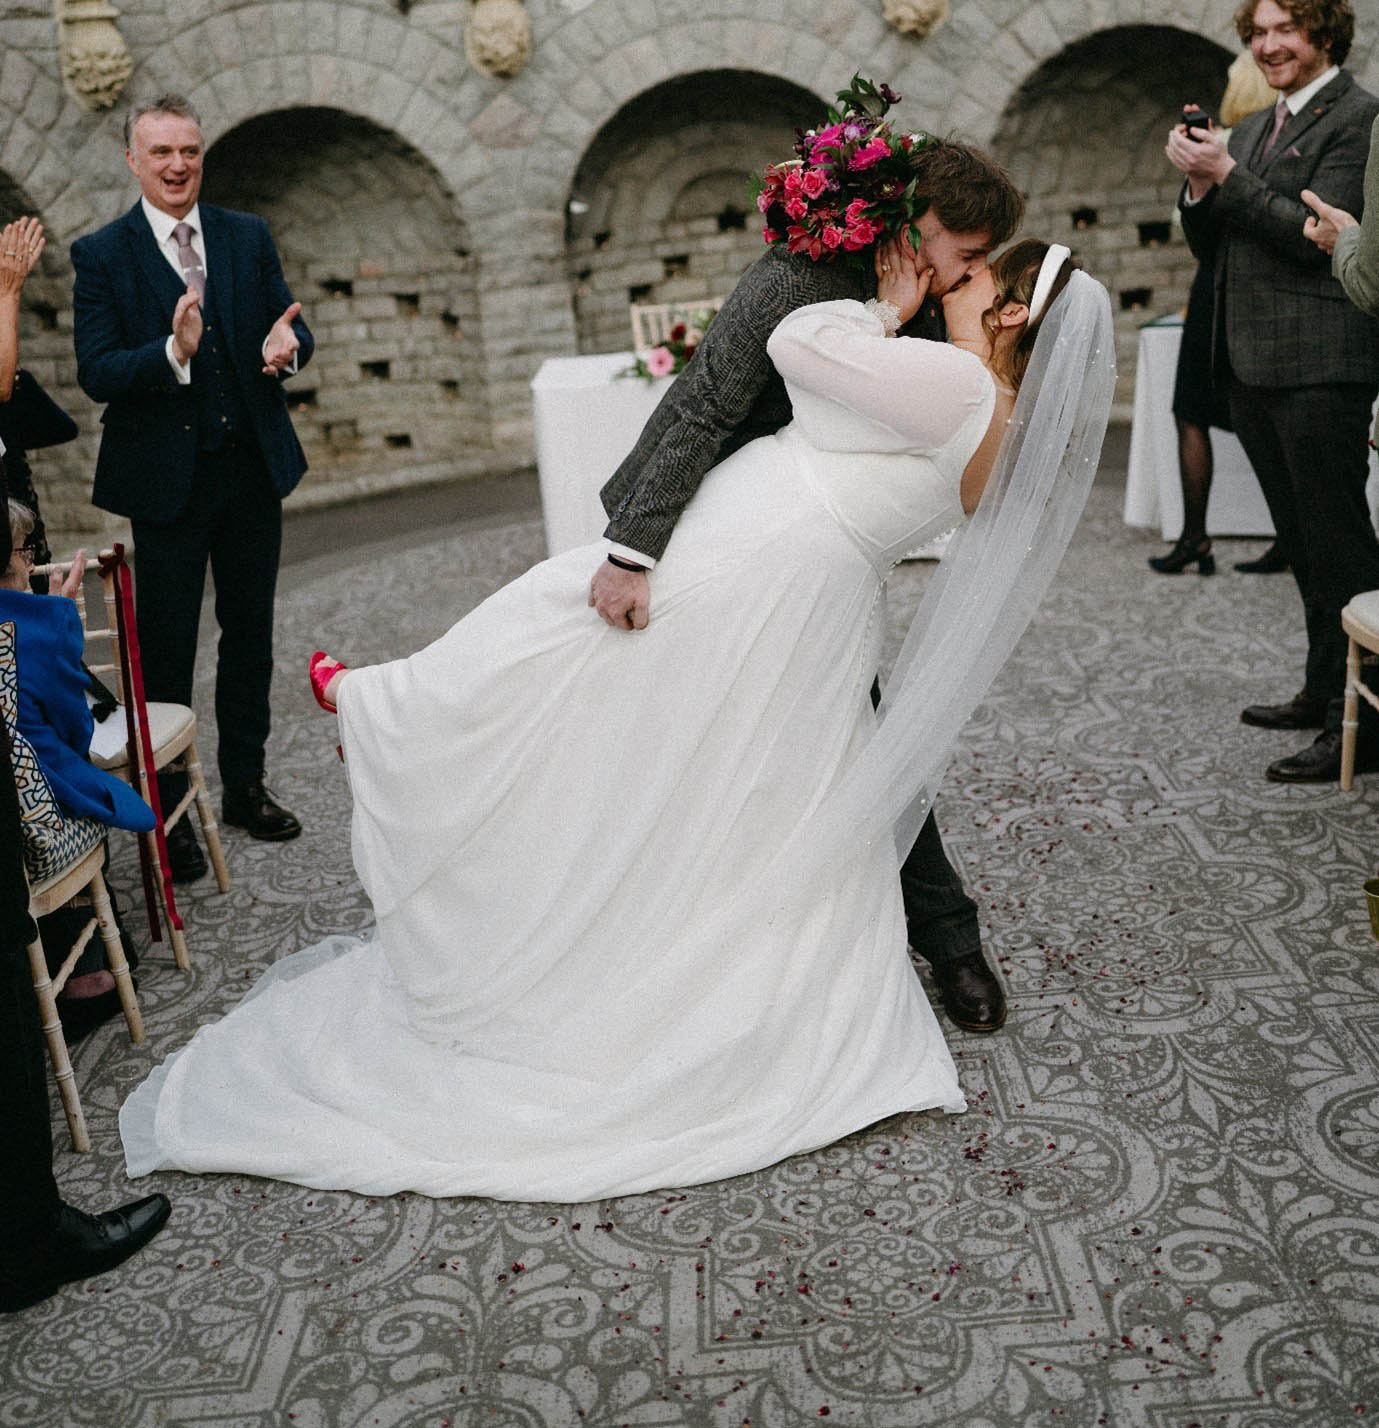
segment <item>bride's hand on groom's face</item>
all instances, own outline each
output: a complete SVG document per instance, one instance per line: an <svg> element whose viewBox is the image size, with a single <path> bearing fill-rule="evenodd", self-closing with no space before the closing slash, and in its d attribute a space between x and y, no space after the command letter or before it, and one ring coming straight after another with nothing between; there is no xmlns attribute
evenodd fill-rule
<svg viewBox="0 0 1379 1428"><path fill-rule="evenodd" d="M901 323L908 322L918 310L927 295L933 276L932 267L919 268L918 256L904 236L877 245L874 256L878 298L892 304L899 310Z"/></svg>

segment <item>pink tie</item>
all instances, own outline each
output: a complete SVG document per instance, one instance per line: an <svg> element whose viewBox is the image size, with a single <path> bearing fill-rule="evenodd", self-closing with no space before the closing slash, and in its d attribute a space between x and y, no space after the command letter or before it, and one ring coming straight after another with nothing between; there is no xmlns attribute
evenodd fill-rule
<svg viewBox="0 0 1379 1428"><path fill-rule="evenodd" d="M173 231L173 236L178 245L178 259L188 286L201 298L205 298L205 273L191 241L194 229L188 223L177 223Z"/></svg>
<svg viewBox="0 0 1379 1428"><path fill-rule="evenodd" d="M1261 157L1264 158L1268 156L1274 147L1285 124L1291 113L1285 99L1280 98L1276 106L1274 127L1262 150Z"/></svg>

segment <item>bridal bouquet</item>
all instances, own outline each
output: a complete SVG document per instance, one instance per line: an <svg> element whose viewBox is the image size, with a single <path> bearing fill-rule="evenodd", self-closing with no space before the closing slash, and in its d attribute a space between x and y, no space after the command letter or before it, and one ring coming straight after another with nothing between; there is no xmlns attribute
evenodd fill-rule
<svg viewBox="0 0 1379 1428"><path fill-rule="evenodd" d="M813 261L869 261L864 255L879 238L896 236L909 227L916 247L920 238L914 226L928 200L916 197L910 154L931 142L927 133L896 134L883 116L901 97L883 83L879 87L855 74L851 86L837 95L838 106L827 110L828 125L800 133L795 148L798 158L768 167L763 174L756 204L766 220L762 235L766 244L784 244L791 253L804 253Z"/></svg>

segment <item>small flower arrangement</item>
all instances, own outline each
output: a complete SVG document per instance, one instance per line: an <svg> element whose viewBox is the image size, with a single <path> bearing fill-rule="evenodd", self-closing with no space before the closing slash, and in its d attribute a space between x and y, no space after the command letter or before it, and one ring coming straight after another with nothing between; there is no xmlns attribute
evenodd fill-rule
<svg viewBox="0 0 1379 1428"><path fill-rule="evenodd" d="M797 134L796 159L769 166L763 174L756 203L765 220L763 240L806 255L814 262L851 261L860 264L869 261L868 251L875 242L910 229L912 242L918 246L917 220L927 205L927 198L916 197L911 155L932 141L926 133L896 134L883 116L901 97L883 83L879 87L855 74L851 86L837 95L838 106L827 110L828 125Z"/></svg>
<svg viewBox="0 0 1379 1428"><path fill-rule="evenodd" d="M689 320L675 323L671 328L664 342L653 347L644 356L639 353L633 365L623 370L619 375L640 377L648 382L680 373L694 354L715 314L712 310L705 309L689 314Z"/></svg>

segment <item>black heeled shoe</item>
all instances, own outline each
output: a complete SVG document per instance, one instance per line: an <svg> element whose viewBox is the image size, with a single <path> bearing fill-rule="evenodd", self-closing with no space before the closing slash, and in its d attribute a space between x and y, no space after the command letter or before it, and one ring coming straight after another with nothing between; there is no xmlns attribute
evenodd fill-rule
<svg viewBox="0 0 1379 1428"><path fill-rule="evenodd" d="M1148 558L1148 565L1157 572L1167 574L1180 574L1186 567L1195 563L1200 574L1205 576L1215 574L1215 559L1211 552L1211 544L1208 536L1189 541L1181 536L1167 555Z"/></svg>

